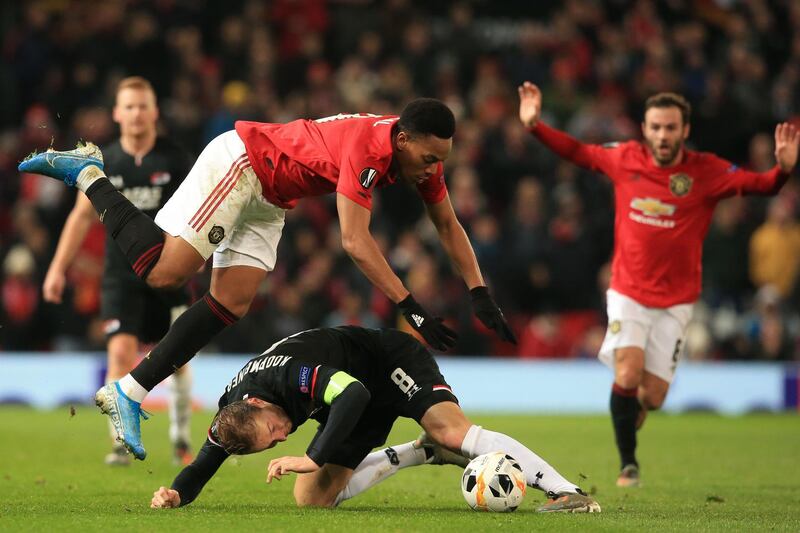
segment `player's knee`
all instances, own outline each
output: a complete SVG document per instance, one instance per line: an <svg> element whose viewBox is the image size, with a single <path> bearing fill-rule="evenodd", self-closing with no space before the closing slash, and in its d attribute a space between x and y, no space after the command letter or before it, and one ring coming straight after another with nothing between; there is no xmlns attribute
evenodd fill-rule
<svg viewBox="0 0 800 533"><path fill-rule="evenodd" d="M178 289L186 284L191 276L180 272L171 271L164 269L156 269L154 268L148 275L145 281L149 287L158 290L173 290Z"/></svg>
<svg viewBox="0 0 800 533"><path fill-rule="evenodd" d="M440 445L444 447L455 451L460 450L467 431L455 425L437 427L428 432L431 439Z"/></svg>
<svg viewBox="0 0 800 533"><path fill-rule="evenodd" d="M310 494L304 491L302 493L295 490L294 497L296 506L300 508L306 507L327 508L331 508L335 506L335 497L328 497L322 494Z"/></svg>
<svg viewBox="0 0 800 533"><path fill-rule="evenodd" d="M648 410L655 410L660 409L663 404L665 400L666 395L666 391L661 391L645 390L642 399L643 406Z"/></svg>
<svg viewBox="0 0 800 533"><path fill-rule="evenodd" d="M641 383L642 379L642 373L641 369L631 368L618 368L615 377L615 382L621 387L625 389L630 389L638 387Z"/></svg>

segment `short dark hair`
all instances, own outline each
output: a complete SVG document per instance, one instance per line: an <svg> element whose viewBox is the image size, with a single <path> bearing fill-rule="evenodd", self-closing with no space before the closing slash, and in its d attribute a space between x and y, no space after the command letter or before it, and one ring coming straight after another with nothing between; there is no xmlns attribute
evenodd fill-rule
<svg viewBox="0 0 800 533"><path fill-rule="evenodd" d="M412 136L417 135L433 135L439 138L446 139L452 138L455 132L455 118L451 110L441 101L431 98L418 98L409 103L402 112L398 121L398 129L407 133Z"/></svg>
<svg viewBox="0 0 800 533"><path fill-rule="evenodd" d="M682 116L683 124L686 125L690 123L691 113L691 105L683 96L676 93L668 92L662 92L649 97L645 103L645 113L651 108L658 108L677 107L680 111Z"/></svg>
<svg viewBox="0 0 800 533"><path fill-rule="evenodd" d="M253 450L253 440L256 430L256 425L254 419L256 413L259 408L244 401L236 401L222 408L217 414L212 422L210 433L217 443L229 454L246 454Z"/></svg>

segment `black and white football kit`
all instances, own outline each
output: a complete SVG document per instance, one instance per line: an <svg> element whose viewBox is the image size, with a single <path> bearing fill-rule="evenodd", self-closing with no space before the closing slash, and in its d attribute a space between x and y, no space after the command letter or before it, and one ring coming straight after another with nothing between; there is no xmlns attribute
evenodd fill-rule
<svg viewBox="0 0 800 533"><path fill-rule="evenodd" d="M354 469L372 449L385 443L394 421L399 417L412 418L418 422L431 406L444 401L457 402L431 354L411 335L392 329L369 329L351 326L308 330L278 342L265 352L249 361L230 382L219 402L220 409L231 403L255 397L281 407L292 422L292 432L310 418L321 423L306 453L319 466L329 463ZM214 441L214 427L194 462L179 474L171 486L179 492L182 506L192 502L229 454Z"/></svg>

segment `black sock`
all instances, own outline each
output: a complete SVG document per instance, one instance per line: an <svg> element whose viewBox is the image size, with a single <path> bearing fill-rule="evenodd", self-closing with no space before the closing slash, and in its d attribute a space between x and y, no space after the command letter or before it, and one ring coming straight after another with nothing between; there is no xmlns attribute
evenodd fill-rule
<svg viewBox="0 0 800 533"><path fill-rule="evenodd" d="M229 311L207 293L202 299L194 304L177 318L166 335L155 347L130 373L137 383L149 391L185 364L202 348L224 329L237 321L239 317Z"/></svg>
<svg viewBox="0 0 800 533"><path fill-rule="evenodd" d="M86 195L92 203L106 228L128 259L134 271L141 279L145 279L150 271L157 261L161 253L165 239L162 231L153 220L138 209L120 192L111 183L107 178L99 178L86 190Z"/></svg>
<svg viewBox="0 0 800 533"><path fill-rule="evenodd" d="M610 404L611 413L616 439L617 446L619 450L622 466L630 464L638 465L635 456L636 442L636 421L640 407L636 393L637 389L624 389L615 383L612 388Z"/></svg>

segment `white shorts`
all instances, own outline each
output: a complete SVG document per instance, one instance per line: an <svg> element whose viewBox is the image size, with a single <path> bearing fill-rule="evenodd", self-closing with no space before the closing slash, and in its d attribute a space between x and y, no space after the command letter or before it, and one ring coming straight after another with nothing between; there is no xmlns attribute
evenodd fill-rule
<svg viewBox="0 0 800 533"><path fill-rule="evenodd" d="M285 210L269 203L262 195L262 188L247 157L244 144L234 130L222 134L210 142L201 153L190 172L170 199L156 215L155 222L170 235L183 238L207 260L213 253L213 266L221 268L238 265L252 266L270 271L275 267L278 245L284 224Z"/></svg>
<svg viewBox="0 0 800 533"><path fill-rule="evenodd" d="M614 369L615 349L627 347L639 347L645 351L645 370L666 381L671 383L679 359L685 344L686 329L692 315L693 304L681 304L665 308L645 307L634 300L609 288L607 295L608 328L598 356L601 362Z"/></svg>

